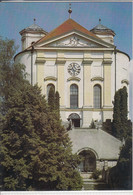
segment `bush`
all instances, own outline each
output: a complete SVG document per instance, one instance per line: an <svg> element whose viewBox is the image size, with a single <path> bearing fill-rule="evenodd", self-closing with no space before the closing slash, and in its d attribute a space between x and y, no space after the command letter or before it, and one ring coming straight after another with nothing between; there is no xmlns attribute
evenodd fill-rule
<svg viewBox="0 0 133 195"><path fill-rule="evenodd" d="M96 169L92 174L91 178L96 179L98 179L101 174L101 171Z"/></svg>

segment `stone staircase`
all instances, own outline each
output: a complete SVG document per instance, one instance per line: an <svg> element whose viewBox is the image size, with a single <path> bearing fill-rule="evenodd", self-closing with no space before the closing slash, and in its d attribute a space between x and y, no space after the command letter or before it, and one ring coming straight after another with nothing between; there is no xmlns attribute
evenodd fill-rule
<svg viewBox="0 0 133 195"><path fill-rule="evenodd" d="M83 179L83 186L82 190L110 190L109 186L104 182L99 180L89 179Z"/></svg>
<svg viewBox="0 0 133 195"><path fill-rule="evenodd" d="M109 185L105 183L102 179L103 178L95 179L90 179L90 177L92 173L81 173L81 177L83 178L83 186L82 190L110 190L109 186L107 186Z"/></svg>

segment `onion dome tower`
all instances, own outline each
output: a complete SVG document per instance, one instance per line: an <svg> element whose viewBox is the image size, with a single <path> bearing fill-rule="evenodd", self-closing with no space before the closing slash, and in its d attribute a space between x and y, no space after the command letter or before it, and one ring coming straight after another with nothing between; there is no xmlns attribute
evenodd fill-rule
<svg viewBox="0 0 133 195"><path fill-rule="evenodd" d="M102 40L111 44L114 44L114 40L115 32L114 31L110 29L105 26L104 27L101 23L101 19L99 19L99 24L89 31L91 31L92 32L102 39Z"/></svg>
<svg viewBox="0 0 133 195"><path fill-rule="evenodd" d="M21 38L22 44L22 50L24 50L28 47L32 45L32 44L40 39L48 33L45 31L39 26L35 23L36 19L34 19L34 24L33 24L30 26L26 28L21 31L20 30L20 35L23 37Z"/></svg>

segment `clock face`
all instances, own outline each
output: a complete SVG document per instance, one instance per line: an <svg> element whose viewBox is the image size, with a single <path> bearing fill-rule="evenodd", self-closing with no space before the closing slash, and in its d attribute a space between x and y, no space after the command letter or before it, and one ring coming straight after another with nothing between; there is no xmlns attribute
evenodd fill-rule
<svg viewBox="0 0 133 195"><path fill-rule="evenodd" d="M68 67L68 73L73 76L77 76L80 72L81 68L79 64L75 63L71 63Z"/></svg>

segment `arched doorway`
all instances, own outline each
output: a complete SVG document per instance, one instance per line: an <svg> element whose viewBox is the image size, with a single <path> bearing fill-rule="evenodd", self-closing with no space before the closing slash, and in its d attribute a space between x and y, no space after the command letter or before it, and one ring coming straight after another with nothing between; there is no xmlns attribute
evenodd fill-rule
<svg viewBox="0 0 133 195"><path fill-rule="evenodd" d="M80 156L82 160L80 164L79 163L79 168L81 172L93 172L96 168L96 157L94 153L90 150L84 150L78 154L80 155Z"/></svg>
<svg viewBox="0 0 133 195"><path fill-rule="evenodd" d="M80 127L80 116L78 114L74 113L73 113L69 115L68 120L71 120L72 122L72 126L76 127Z"/></svg>

